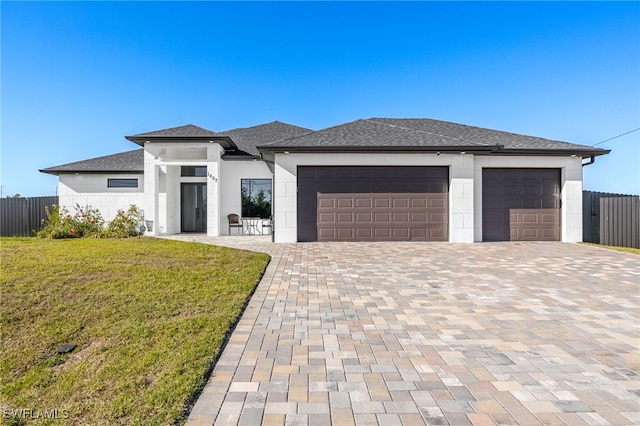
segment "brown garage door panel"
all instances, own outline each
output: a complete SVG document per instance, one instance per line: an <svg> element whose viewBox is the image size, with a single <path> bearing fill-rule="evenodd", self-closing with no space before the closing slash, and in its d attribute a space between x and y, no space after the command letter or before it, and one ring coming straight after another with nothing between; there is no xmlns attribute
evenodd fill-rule
<svg viewBox="0 0 640 426"><path fill-rule="evenodd" d="M423 193L415 194L408 193L396 194L352 194L352 201L347 201L344 194L330 194L318 193L317 198L317 213L318 241L341 240L359 241L364 240L432 240L447 241L446 222L447 218L446 203L446 194L431 194L434 198L427 196ZM412 207L416 205L430 205L428 212L425 208ZM359 208L352 206L364 205L369 207ZM422 202L414 203L414 198ZM370 202L363 202L367 198ZM365 219L360 222L359 217ZM326 200L336 200L331 202Z"/></svg>
<svg viewBox="0 0 640 426"><path fill-rule="evenodd" d="M298 241L322 241L339 240L362 241L389 240L429 240L446 241L448 237L448 169L444 167L298 167Z"/></svg>
<svg viewBox="0 0 640 426"><path fill-rule="evenodd" d="M556 241L560 239L560 169L483 169L483 197L482 204L483 226L483 240L488 241L536 241L545 240Z"/></svg>

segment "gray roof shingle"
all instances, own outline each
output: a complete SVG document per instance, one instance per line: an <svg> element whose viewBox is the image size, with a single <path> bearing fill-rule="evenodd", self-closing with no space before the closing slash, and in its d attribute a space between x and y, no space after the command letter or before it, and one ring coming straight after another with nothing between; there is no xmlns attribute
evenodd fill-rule
<svg viewBox="0 0 640 426"><path fill-rule="evenodd" d="M278 121L272 122L247 128L240 128L219 132L217 136L228 136L234 141L238 148L238 152L227 152L231 155L251 155L255 156L259 155L256 145L280 141L299 136L313 132L312 130Z"/></svg>
<svg viewBox="0 0 640 426"><path fill-rule="evenodd" d="M143 167L144 149L137 149L131 151L105 156L90 159L61 165L43 169L40 172L56 175L66 173L88 173L111 172L134 173L143 173Z"/></svg>
<svg viewBox="0 0 640 426"><path fill-rule="evenodd" d="M495 130L430 119L371 118L371 119L358 120L283 141L261 144L258 149L267 150L300 149L325 151L336 150L396 150L400 149L413 150L458 150L504 152L516 151L523 153L533 152L548 153L573 153L585 155L605 155L608 151L588 146Z"/></svg>
<svg viewBox="0 0 640 426"><path fill-rule="evenodd" d="M386 124L370 120L359 119L354 121L314 132L298 137L272 143L261 144L258 148L287 147L313 147L320 148L351 147L358 148L403 147L413 148L429 146L434 147L459 146L487 146L484 144L476 143L449 136L421 132L406 128Z"/></svg>
<svg viewBox="0 0 640 426"><path fill-rule="evenodd" d="M214 132L192 124L186 125L137 134L130 136L131 138L158 137L174 137L178 138L183 137L203 137L216 136L218 135Z"/></svg>
<svg viewBox="0 0 640 426"><path fill-rule="evenodd" d="M227 156L258 156L260 150L266 151L292 149L315 151L347 150L364 151L404 150L408 151L431 150L460 150L482 152L510 153L573 154L585 156L606 154L610 151L588 146L431 119L370 118L358 120L316 131L277 121L246 128L238 128L216 133L194 125L188 125L134 135L126 138L138 143L146 138L213 138L224 144ZM143 172L143 149L121 153L62 165L39 170L45 173L53 174L83 172Z"/></svg>
<svg viewBox="0 0 640 426"><path fill-rule="evenodd" d="M193 137L197 138L213 136L217 138L231 138L235 143L234 147L239 148L226 152L230 155L248 155L255 156L259 155L255 145L265 141L270 142L297 136L311 132L311 130L277 121L247 128L241 128L215 133L197 126L189 125L139 134L127 138L139 140L148 137L170 138ZM143 149L137 150L60 165L40 170L44 173L54 174L84 172L84 173L97 172L143 172Z"/></svg>
<svg viewBox="0 0 640 426"><path fill-rule="evenodd" d="M432 119L408 119L386 118L372 118L369 120L377 122L429 133L450 136L487 145L501 145L505 149L537 149L560 150L570 149L587 150L594 150L593 147L537 137L496 130Z"/></svg>

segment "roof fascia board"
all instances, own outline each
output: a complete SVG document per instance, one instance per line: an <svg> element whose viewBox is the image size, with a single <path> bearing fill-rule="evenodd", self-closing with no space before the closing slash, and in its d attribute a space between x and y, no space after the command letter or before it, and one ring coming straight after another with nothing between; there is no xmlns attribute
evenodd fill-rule
<svg viewBox="0 0 640 426"><path fill-rule="evenodd" d="M145 171L141 170L59 170L39 169L39 172L53 175L70 174L136 174L143 175Z"/></svg>
<svg viewBox="0 0 640 426"><path fill-rule="evenodd" d="M458 153L463 152L470 154L485 155L526 155L559 156L576 155L584 158L608 154L611 150L599 150L543 149L505 149L500 146L488 146L484 147L470 146L449 146L439 147L435 146L419 147L413 146L391 147L387 146L373 147L360 147L350 146L338 147L334 146L320 147L282 147L260 146L256 148L261 152L272 152L276 153L291 152L302 152L306 153L319 152L351 152L355 153L370 152L448 152Z"/></svg>
<svg viewBox="0 0 640 426"><path fill-rule="evenodd" d="M126 139L135 143L143 147L145 143L149 143L168 142L173 143L190 142L217 143L226 149L237 149L237 146L229 136L196 136L198 137L190 136L180 137L176 136L172 137L164 136L151 136L147 137L133 136L125 136Z"/></svg>
<svg viewBox="0 0 640 426"><path fill-rule="evenodd" d="M221 159L228 161L248 161L259 160L261 159L259 155L256 156L252 155L240 155L226 154L221 155Z"/></svg>
<svg viewBox="0 0 640 426"><path fill-rule="evenodd" d="M563 156L572 155L579 156L586 158L593 156L607 155L611 150L584 150L576 149L574 150L568 149L504 149L496 153L503 155L530 155L553 156Z"/></svg>
<svg viewBox="0 0 640 426"><path fill-rule="evenodd" d="M444 146L440 147L434 146L352 146L300 147L293 146L285 147L258 146L257 148L259 151L283 153L284 152L316 152L320 153L331 152L353 152L357 153L376 152L449 152L459 153L463 152L471 154L478 153L493 153L501 148L498 146L485 146L481 147L475 146Z"/></svg>

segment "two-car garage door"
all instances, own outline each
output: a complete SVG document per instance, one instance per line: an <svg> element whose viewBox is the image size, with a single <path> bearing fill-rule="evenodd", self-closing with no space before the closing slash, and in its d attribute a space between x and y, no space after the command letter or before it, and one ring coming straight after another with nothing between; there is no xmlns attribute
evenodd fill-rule
<svg viewBox="0 0 640 426"><path fill-rule="evenodd" d="M298 241L449 241L449 167L389 166L300 166L298 170L297 219ZM560 168L484 168L482 172L482 232L484 241L560 241L560 188Z"/></svg>
<svg viewBox="0 0 640 426"><path fill-rule="evenodd" d="M448 167L370 166L336 167L302 167L298 167L298 241L448 241Z"/></svg>

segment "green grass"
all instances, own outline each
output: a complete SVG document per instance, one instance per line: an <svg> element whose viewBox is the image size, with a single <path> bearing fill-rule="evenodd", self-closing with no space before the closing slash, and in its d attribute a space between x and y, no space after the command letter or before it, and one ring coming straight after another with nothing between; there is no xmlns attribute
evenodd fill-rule
<svg viewBox="0 0 640 426"><path fill-rule="evenodd" d="M148 238L50 240L31 238L5 238L0 240L1 263L0 344L0 409L58 410L69 419L49 421L56 424L119 424L164 425L184 422L186 408L202 388L228 331L234 324L268 263L268 255L206 245ZM68 343L78 344L77 350L65 355L55 355L56 348Z"/></svg>
<svg viewBox="0 0 640 426"><path fill-rule="evenodd" d="M587 242L581 244L608 249L625 252L640 255L640 249L634 248L623 247L615 246L609 246L591 243L585 243Z"/></svg>

